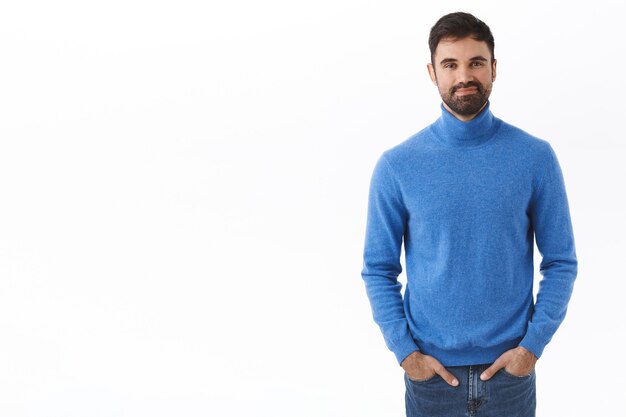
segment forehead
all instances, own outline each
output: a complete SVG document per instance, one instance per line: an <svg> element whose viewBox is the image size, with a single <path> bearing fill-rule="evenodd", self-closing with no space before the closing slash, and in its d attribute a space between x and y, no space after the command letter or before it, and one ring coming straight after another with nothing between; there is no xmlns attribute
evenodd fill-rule
<svg viewBox="0 0 626 417"><path fill-rule="evenodd" d="M465 37L467 38L457 39L445 38L440 41L435 51L434 58L434 62L439 62L444 59L455 59L460 61L464 61L477 56L481 56L487 59L491 59L491 54L488 46L485 41L478 41L470 37Z"/></svg>

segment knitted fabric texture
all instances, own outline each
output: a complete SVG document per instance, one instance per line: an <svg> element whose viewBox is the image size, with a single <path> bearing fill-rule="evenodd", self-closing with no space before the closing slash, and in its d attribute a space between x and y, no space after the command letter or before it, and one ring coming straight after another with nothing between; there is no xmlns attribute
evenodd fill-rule
<svg viewBox="0 0 626 417"><path fill-rule="evenodd" d="M442 106L442 115L437 121L398 145L383 153L376 165L371 179L362 275L375 322L379 325L387 345L399 363L412 352L417 350L435 357L445 366L480 364L493 362L506 350L522 345L539 357L564 318L577 273L577 260L573 233L563 176L556 156L550 144L496 118L487 105L479 115L466 123L458 120ZM534 239L542 257L540 268L542 276L536 301L533 297L533 261ZM403 243L405 252L406 286L403 293L398 277L402 271L401 252Z"/></svg>

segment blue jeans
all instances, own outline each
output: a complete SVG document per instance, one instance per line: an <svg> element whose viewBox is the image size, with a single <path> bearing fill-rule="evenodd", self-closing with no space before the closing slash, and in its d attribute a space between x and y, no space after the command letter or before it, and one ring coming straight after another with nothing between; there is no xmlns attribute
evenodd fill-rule
<svg viewBox="0 0 626 417"><path fill-rule="evenodd" d="M406 390L405 400L407 417L534 417L536 407L535 370L528 376L515 376L502 369L487 381L482 381L479 376L490 364L446 367L459 381L459 385L455 387L450 386L438 375L426 380L415 381L408 378L407 374L404 375Z"/></svg>

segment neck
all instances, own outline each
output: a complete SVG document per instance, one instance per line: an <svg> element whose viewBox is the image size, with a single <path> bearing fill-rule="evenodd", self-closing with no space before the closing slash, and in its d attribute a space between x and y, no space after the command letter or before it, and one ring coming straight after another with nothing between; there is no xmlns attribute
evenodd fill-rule
<svg viewBox="0 0 626 417"><path fill-rule="evenodd" d="M441 116L433 125L434 131L442 144L447 147L460 148L467 148L480 146L489 140L499 125L499 120L494 117L489 108L489 102L487 102L480 112L471 116L469 120L464 120L449 110L443 102L441 106L442 112Z"/></svg>

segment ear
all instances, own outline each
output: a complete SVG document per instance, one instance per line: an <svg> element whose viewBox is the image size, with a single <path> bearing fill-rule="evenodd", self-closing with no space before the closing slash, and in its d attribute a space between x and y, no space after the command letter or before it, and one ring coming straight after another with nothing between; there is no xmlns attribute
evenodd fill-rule
<svg viewBox="0 0 626 417"><path fill-rule="evenodd" d="M495 58L492 63L492 82L495 81L496 77L496 67L497 61Z"/></svg>
<svg viewBox="0 0 626 417"><path fill-rule="evenodd" d="M437 86L437 80L435 70L432 64L431 63L427 63L427 69L432 82L433 82L434 85Z"/></svg>

